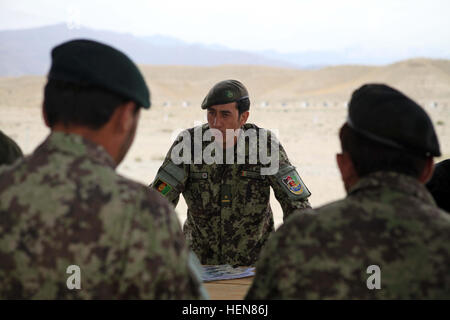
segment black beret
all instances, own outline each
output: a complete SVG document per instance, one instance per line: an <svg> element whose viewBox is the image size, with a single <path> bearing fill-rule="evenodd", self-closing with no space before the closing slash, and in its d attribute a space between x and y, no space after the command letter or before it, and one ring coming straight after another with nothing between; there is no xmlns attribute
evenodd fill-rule
<svg viewBox="0 0 450 320"><path fill-rule="evenodd" d="M101 87L131 100L135 102L146 109L150 108L150 92L140 71L130 58L123 53L116 49L107 45L94 41L81 39L69 41L55 47L51 52L52 62L48 77L50 79L61 80L81 85L89 86L90 85Z"/></svg>
<svg viewBox="0 0 450 320"><path fill-rule="evenodd" d="M435 164L435 166L433 175L426 185L427 188L432 195L438 206L442 209L450 213L450 160L448 159Z"/></svg>
<svg viewBox="0 0 450 320"><path fill-rule="evenodd" d="M431 120L425 111L414 101L399 91L384 84L366 84L353 92L349 106L347 122L350 127L367 138L385 145L404 150L414 154L426 156L440 156L441 154L438 139Z"/></svg>
<svg viewBox="0 0 450 320"><path fill-rule="evenodd" d="M206 109L211 106L225 104L230 103L249 98L247 89L245 87L242 83L236 80L225 80L218 83L212 87L204 99L201 106L202 109Z"/></svg>

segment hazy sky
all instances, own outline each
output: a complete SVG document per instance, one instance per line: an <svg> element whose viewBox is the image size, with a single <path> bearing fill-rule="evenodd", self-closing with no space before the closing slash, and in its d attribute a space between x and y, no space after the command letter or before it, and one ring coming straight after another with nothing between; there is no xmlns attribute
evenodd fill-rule
<svg viewBox="0 0 450 320"><path fill-rule="evenodd" d="M45 0L33 1L11 0L0 0L0 29L25 28L58 23L78 24L91 28L112 30L140 35L149 35L160 34L172 36L188 42L199 42L207 44L218 44L237 49L250 50L261 50L272 49L282 52L316 50L357 50L371 52L419 55L423 52L432 52L434 56L450 58L450 0L379 0L375 1L355 0L230 0L226 1L206 0L146 0L107 1L97 0L65 1Z"/></svg>

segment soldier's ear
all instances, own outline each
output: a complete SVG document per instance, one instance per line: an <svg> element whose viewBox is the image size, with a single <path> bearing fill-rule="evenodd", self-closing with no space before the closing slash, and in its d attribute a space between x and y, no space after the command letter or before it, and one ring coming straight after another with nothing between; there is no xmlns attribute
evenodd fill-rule
<svg viewBox="0 0 450 320"><path fill-rule="evenodd" d="M433 174L434 170L434 161L433 157L428 157L430 158L427 158L425 166L420 176L419 177L419 181L424 184L426 184L431 178Z"/></svg>
<svg viewBox="0 0 450 320"><path fill-rule="evenodd" d="M135 112L135 103L130 101L123 104L116 108L116 109L111 117L110 121L112 121L113 127L117 132L128 132L134 125L137 116L137 112Z"/></svg>
<svg viewBox="0 0 450 320"><path fill-rule="evenodd" d="M356 171L352 160L349 153L348 152L344 152L336 155L336 159L339 170L340 170L342 179L346 190L348 191L359 179L358 175Z"/></svg>
<svg viewBox="0 0 450 320"><path fill-rule="evenodd" d="M240 120L240 126L243 126L246 122L249 116L249 111L246 111L242 113L239 120Z"/></svg>

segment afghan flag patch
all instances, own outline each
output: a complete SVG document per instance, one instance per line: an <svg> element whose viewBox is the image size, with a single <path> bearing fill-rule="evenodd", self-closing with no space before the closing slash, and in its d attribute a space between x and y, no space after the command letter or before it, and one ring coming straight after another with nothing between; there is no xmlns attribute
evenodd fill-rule
<svg viewBox="0 0 450 320"><path fill-rule="evenodd" d="M290 192L294 194L299 195L303 193L303 186L298 175L295 172L294 174L288 175L282 178L282 182L287 186Z"/></svg>
<svg viewBox="0 0 450 320"><path fill-rule="evenodd" d="M154 189L160 193L165 196L172 188L168 183L160 179L158 179L154 185Z"/></svg>

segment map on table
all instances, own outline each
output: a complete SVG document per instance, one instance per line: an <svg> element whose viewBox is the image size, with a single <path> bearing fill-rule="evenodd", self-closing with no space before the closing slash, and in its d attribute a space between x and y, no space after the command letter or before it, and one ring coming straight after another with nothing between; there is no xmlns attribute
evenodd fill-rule
<svg viewBox="0 0 450 320"><path fill-rule="evenodd" d="M220 280L226 280L250 277L255 275L255 267L234 267L227 265L212 265L202 266L202 279L204 282Z"/></svg>

